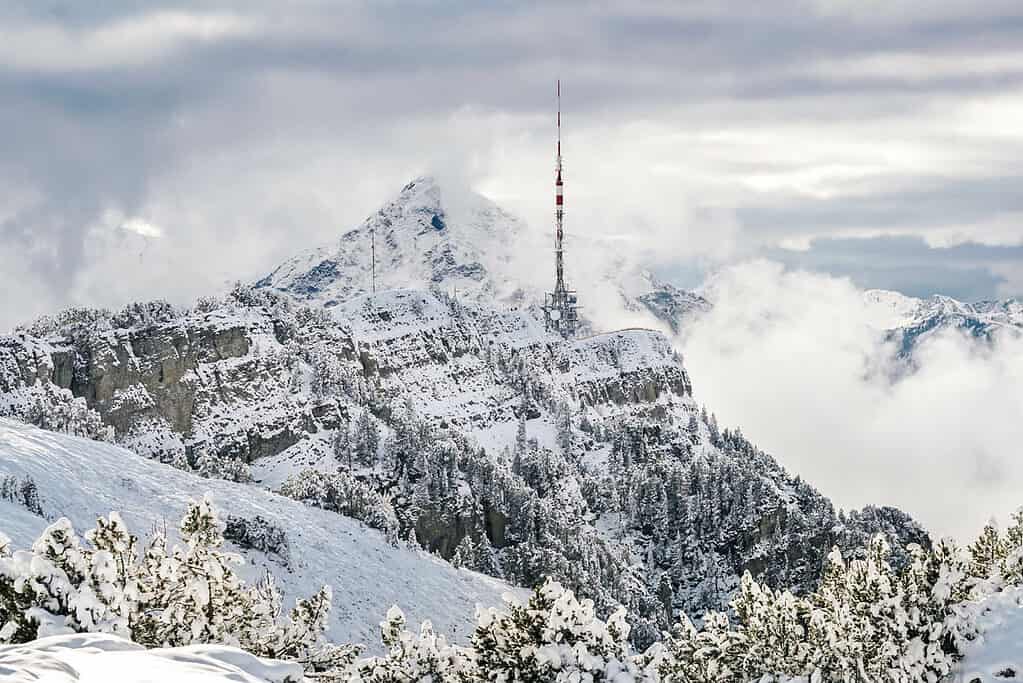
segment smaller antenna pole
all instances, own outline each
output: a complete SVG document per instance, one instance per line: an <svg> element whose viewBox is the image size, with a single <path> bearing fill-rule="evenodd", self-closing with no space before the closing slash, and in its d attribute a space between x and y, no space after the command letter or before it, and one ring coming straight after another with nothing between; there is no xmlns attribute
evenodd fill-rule
<svg viewBox="0 0 1023 683"><path fill-rule="evenodd" d="M371 230L371 250L372 272L372 293L375 294L376 290L375 263L375 228Z"/></svg>

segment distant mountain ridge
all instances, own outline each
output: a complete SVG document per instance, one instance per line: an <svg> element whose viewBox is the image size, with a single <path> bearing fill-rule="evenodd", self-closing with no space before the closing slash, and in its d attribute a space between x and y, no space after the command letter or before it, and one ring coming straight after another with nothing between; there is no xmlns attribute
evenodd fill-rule
<svg viewBox="0 0 1023 683"><path fill-rule="evenodd" d="M1001 334L1018 335L1023 333L1023 303L1015 299L989 300L972 303L965 303L943 295L934 295L925 299L915 298L884 290L869 290L864 293L866 303L878 312L879 316L876 322L880 328L887 330L887 339L897 344L898 355L909 358L917 346L933 334L943 330L954 330L980 342L992 343Z"/></svg>

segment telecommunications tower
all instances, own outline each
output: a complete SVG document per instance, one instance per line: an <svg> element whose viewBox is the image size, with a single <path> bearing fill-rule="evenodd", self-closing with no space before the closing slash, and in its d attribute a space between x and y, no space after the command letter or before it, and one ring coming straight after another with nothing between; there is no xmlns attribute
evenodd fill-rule
<svg viewBox="0 0 1023 683"><path fill-rule="evenodd" d="M553 292L546 293L544 306L545 320L548 331L555 331L565 338L570 338L574 336L578 322L577 293L567 288L564 279L563 228L563 192L562 163L560 143L560 79L557 83L557 136L555 182L555 260L556 278Z"/></svg>

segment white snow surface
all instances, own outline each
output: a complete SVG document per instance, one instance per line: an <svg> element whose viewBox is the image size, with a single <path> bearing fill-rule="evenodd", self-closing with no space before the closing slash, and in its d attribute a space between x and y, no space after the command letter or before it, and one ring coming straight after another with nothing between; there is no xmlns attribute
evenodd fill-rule
<svg viewBox="0 0 1023 683"><path fill-rule="evenodd" d="M952 683L1004 683L1008 681L1023 681L1023 588L1013 587L987 597L976 606L978 611L978 626L982 636L967 647L964 659L959 664Z"/></svg>
<svg viewBox="0 0 1023 683"><path fill-rule="evenodd" d="M175 648L146 649L120 637L104 634L76 634L49 637L18 645L0 647L0 680L7 683L297 683L304 680L301 667L297 664L262 659L235 648L216 645L197 645Z"/></svg>
<svg viewBox="0 0 1023 683"><path fill-rule="evenodd" d="M380 649L378 625L391 605L398 604L413 624L431 618L436 631L463 642L473 630L475 605L494 606L502 604L501 595L511 589L506 583L455 567L432 555L392 546L381 533L353 519L311 507L249 485L204 478L144 458L113 445L52 432L0 418L0 476L31 477L38 486L47 520L11 503L0 501L0 532L11 538L13 548L28 548L42 530L58 517L69 517L79 534L93 527L98 517L119 510L132 532L144 538L153 528L166 526L173 534L190 500L196 500L209 492L223 519L228 514L251 519L256 514L286 529L290 549L290 567L257 551L237 549L247 560L239 572L252 582L262 576L265 568L277 575L290 605L295 597L310 595L324 583L333 586L334 602L328 636L336 642L361 642L373 650Z"/></svg>

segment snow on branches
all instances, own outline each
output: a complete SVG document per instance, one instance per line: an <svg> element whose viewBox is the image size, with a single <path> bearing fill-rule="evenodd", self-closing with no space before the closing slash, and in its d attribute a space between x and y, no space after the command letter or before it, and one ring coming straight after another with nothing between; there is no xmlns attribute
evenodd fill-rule
<svg viewBox="0 0 1023 683"><path fill-rule="evenodd" d="M210 501L206 499L190 504L178 531L182 542L170 547L164 534L158 531L143 549L116 512L100 520L81 540L65 517L50 525L29 550L8 551L6 541L0 547L0 643L19 643L55 634L97 632L119 634L147 647L179 646L203 643L220 643L239 647L259 656L295 660L316 671L345 668L358 654L357 648L331 646L323 639L332 600L329 587L323 587L310 598L298 600L289 614L283 614L281 596L271 576L258 585L248 585L234 572L241 558L223 551L223 528Z"/></svg>

